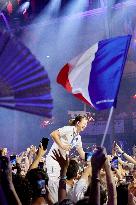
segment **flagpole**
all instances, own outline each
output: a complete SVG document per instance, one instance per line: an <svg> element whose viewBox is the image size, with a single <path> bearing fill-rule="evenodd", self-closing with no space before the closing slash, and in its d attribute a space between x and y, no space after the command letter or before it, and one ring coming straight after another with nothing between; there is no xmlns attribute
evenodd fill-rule
<svg viewBox="0 0 136 205"><path fill-rule="evenodd" d="M108 119L104 133L101 143L101 148L103 146L105 141L106 137L109 127L112 116L114 108L113 105L110 110L109 116Z"/></svg>
<svg viewBox="0 0 136 205"><path fill-rule="evenodd" d="M86 112L86 104L84 102L84 112Z"/></svg>

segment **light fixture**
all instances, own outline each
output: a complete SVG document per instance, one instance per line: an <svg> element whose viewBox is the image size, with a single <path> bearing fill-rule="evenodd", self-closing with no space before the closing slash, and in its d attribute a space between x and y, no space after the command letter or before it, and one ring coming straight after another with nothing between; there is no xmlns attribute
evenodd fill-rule
<svg viewBox="0 0 136 205"><path fill-rule="evenodd" d="M30 6L30 1L27 1L25 2L21 5L20 6L18 10L18 13L23 14L27 11Z"/></svg>

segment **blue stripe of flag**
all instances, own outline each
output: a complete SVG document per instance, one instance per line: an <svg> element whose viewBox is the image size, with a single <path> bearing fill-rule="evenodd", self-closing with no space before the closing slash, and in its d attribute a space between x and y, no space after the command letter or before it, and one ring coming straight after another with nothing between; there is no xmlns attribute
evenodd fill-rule
<svg viewBox="0 0 136 205"><path fill-rule="evenodd" d="M130 43L131 37L131 35L126 35L128 36L124 36L116 37L111 39L103 40L98 43L98 49L95 55L95 59L92 63L92 68L90 74L90 78L88 88L90 98L95 108L99 110L109 108L113 106L115 107L116 105L117 97L119 89L120 83L124 68Z"/></svg>

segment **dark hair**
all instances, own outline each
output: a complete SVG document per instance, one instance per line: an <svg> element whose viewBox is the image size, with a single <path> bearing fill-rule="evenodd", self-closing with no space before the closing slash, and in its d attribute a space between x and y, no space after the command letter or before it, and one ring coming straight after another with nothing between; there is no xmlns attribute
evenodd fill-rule
<svg viewBox="0 0 136 205"><path fill-rule="evenodd" d="M86 197L82 199L77 202L76 205L88 205L89 203L89 198Z"/></svg>
<svg viewBox="0 0 136 205"><path fill-rule="evenodd" d="M46 181L45 184L48 185L48 177L47 173L43 170L39 168L34 168L27 172L26 177L26 178L29 182L32 187L33 191L33 198L41 196L41 191L38 186L37 182L39 181L37 180L42 180L42 179Z"/></svg>
<svg viewBox="0 0 136 205"><path fill-rule="evenodd" d="M76 161L72 159L72 161L71 159L67 170L67 171L66 175L68 180L73 179L75 177L77 177L77 175L79 168L78 162L76 162Z"/></svg>
<svg viewBox="0 0 136 205"><path fill-rule="evenodd" d="M29 205L30 205L31 199L33 195L33 189L28 180L20 175L18 174L14 175L14 173L12 178L15 189L18 195L20 200L21 200L22 204Z"/></svg>
<svg viewBox="0 0 136 205"><path fill-rule="evenodd" d="M78 123L76 122L81 122L83 118L84 119L88 120L86 116L77 115L74 119L71 119L70 118L69 123L70 126L74 126Z"/></svg>

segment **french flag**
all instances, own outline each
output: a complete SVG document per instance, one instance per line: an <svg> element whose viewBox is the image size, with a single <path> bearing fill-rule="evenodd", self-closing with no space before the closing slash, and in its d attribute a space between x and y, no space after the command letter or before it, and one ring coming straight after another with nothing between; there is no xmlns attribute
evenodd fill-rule
<svg viewBox="0 0 136 205"><path fill-rule="evenodd" d="M121 80L130 43L131 35L126 35L100 41L91 47L83 53L72 60L63 67L60 71L57 77L57 82L63 86L66 90L74 95L74 96L95 108L95 109L100 110L109 108L113 106L116 107L117 97Z"/></svg>

